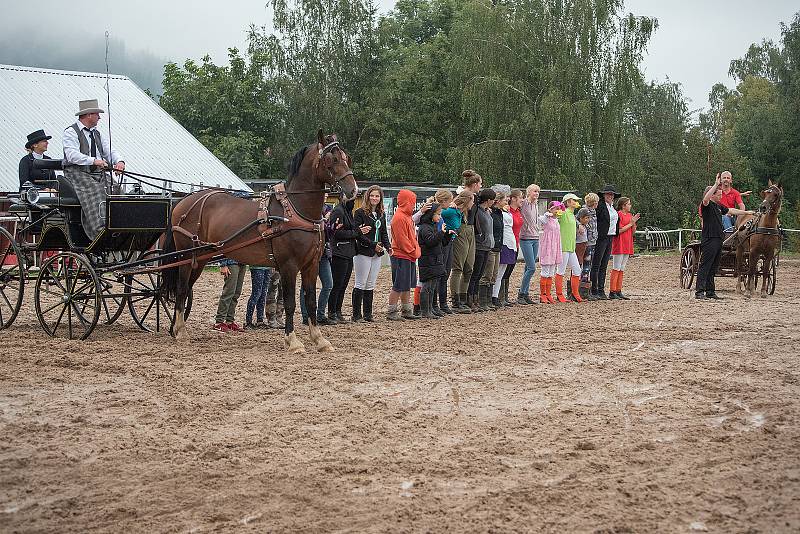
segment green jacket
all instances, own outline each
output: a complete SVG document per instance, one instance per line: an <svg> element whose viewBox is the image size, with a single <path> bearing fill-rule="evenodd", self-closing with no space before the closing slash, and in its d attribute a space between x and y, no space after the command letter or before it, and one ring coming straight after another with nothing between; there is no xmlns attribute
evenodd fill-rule
<svg viewBox="0 0 800 534"><path fill-rule="evenodd" d="M577 225L574 213L574 210L568 209L558 217L560 229L562 252L575 252L576 244Z"/></svg>

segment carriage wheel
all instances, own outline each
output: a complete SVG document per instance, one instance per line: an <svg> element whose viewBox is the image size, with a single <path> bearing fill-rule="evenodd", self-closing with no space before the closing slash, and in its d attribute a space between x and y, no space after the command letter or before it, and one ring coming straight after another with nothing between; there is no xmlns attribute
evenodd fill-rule
<svg viewBox="0 0 800 534"><path fill-rule="evenodd" d="M680 268L680 280L681 288L686 289L690 289L694 280L695 273L696 253L694 249L695 248L687 247L684 251L681 257Z"/></svg>
<svg viewBox="0 0 800 534"><path fill-rule="evenodd" d="M767 284L768 294L773 295L775 291L776 287L776 278L778 262L778 256L776 256L772 259L770 267Z"/></svg>
<svg viewBox="0 0 800 534"><path fill-rule="evenodd" d="M5 240L9 242L0 252L0 330L9 327L15 319L21 307L24 292L25 278L25 261L19 246L11 234L4 228L0 227L0 240Z"/></svg>
<svg viewBox="0 0 800 534"><path fill-rule="evenodd" d="M102 297L101 320L107 325L115 322L121 315L126 308L127 298L123 281L118 279L110 273L105 273L99 277L102 290ZM101 254L99 257L105 267L123 264L134 261L139 254L139 251L125 251L123 252L109 252Z"/></svg>
<svg viewBox="0 0 800 534"><path fill-rule="evenodd" d="M125 291L127 298L129 310L134 321L142 330L153 332L166 327L170 332L174 321L174 303L168 300L162 291L162 273L157 271L147 273L128 275L125 280ZM153 261L139 267L144 268L155 267L161 264L157 257L161 254L161 250L151 250L144 254L141 259L153 257ZM188 319L192 304L192 292L188 297L183 318Z"/></svg>
<svg viewBox="0 0 800 534"><path fill-rule="evenodd" d="M86 339L94 329L100 316L101 302L100 281L90 262L85 256L70 252L63 252L47 259L41 267L35 286L34 300L37 317L45 332L52 337L65 335L70 339Z"/></svg>

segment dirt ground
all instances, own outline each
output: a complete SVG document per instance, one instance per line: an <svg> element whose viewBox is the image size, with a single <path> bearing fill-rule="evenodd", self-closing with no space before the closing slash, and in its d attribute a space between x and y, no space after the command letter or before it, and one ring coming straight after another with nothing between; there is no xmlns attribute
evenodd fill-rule
<svg viewBox="0 0 800 534"><path fill-rule="evenodd" d="M634 258L626 278L626 291L634 300L510 308L498 312L413 322L348 325L323 329L337 350L330 354L315 353L301 324L300 333L309 350L305 356L286 356L278 330L223 335L209 329L222 280L210 271L199 281L189 327L194 343L180 346L165 334L141 333L125 315L116 325L99 327L87 342L50 340L39 328L29 306L0 342L0 532L201 532L218 531L461 532L800 532L800 381L797 312L800 301L800 259L781 260L777 293L767 301L736 296L732 278L717 281L725 302L698 302L678 286L678 255ZM388 271L381 272L377 309L385 310Z"/></svg>

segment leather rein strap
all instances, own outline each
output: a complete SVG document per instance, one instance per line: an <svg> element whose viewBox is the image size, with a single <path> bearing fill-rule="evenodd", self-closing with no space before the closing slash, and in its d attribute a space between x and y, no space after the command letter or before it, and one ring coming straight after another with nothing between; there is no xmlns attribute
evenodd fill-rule
<svg viewBox="0 0 800 534"><path fill-rule="evenodd" d="M200 239L199 235L202 225L203 212L207 201L212 196L224 193L224 191L216 190L205 192L199 197L194 202L180 218L176 225L172 225L172 231L188 237L192 242L193 248L213 248L214 252L198 255L196 251L192 253L192 258L164 265L160 269L192 263L192 268L196 268L199 261L247 247L261 241L267 241L290 231L297 230L319 234L314 253L319 254L323 245L323 220L309 220L298 213L291 201L283 183L274 185L272 194L280 203L284 212L282 218L271 217L268 212L267 200L268 196L264 195L259 203L258 218L250 224L226 239L216 242L207 242ZM258 226L259 236L247 240L228 247L227 243L253 226ZM190 213L199 205L199 212L194 233L181 226ZM280 219L274 223L273 219Z"/></svg>

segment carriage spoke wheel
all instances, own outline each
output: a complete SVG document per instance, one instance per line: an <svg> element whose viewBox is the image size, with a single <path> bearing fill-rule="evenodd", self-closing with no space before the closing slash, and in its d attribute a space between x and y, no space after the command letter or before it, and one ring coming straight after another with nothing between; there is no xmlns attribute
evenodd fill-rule
<svg viewBox="0 0 800 534"><path fill-rule="evenodd" d="M49 258L42 265L35 285L34 300L37 317L45 332L52 337L65 336L71 339L86 339L94 329L100 316L101 300L100 281L90 262L85 256L70 252L63 252Z"/></svg>
<svg viewBox="0 0 800 534"><path fill-rule="evenodd" d="M25 269L25 261L19 246L10 233L0 226L0 242L7 242L0 251L0 330L9 327L15 319L22 304L26 274Z"/></svg>
<svg viewBox="0 0 800 534"><path fill-rule="evenodd" d="M680 280L681 288L686 289L691 289L695 274L696 254L695 250L690 247L686 247L681 257L680 268Z"/></svg>
<svg viewBox="0 0 800 534"><path fill-rule="evenodd" d="M767 284L767 290L769 295L773 295L775 291L776 287L776 278L778 262L778 256L775 256L772 260L769 270L769 274Z"/></svg>
<svg viewBox="0 0 800 534"><path fill-rule="evenodd" d="M174 302L168 300L162 286L162 271L154 271L145 273L127 275L125 279L125 289L129 310L134 321L142 330L156 332L166 329L171 333L174 320ZM141 259L154 258L151 262L137 268L141 269L155 267L161 263L157 257L161 254L161 250L151 250L142 255ZM192 303L192 296L191 291L187 300L184 317L188 318Z"/></svg>
<svg viewBox="0 0 800 534"><path fill-rule="evenodd" d="M109 272L100 275L100 284L102 291L101 321L105 324L112 324L119 318L125 309L127 304L127 295L123 280L119 280ZM100 254L100 260L105 268L134 261L140 253L137 251L124 251L122 252L108 252Z"/></svg>

